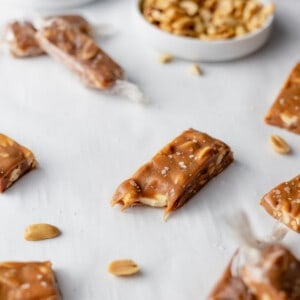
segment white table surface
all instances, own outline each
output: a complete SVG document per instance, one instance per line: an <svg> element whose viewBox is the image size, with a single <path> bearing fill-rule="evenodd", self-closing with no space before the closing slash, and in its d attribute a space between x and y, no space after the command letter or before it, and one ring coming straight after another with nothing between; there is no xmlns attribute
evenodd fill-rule
<svg viewBox="0 0 300 300"><path fill-rule="evenodd" d="M290 70L300 57L300 2L296 0L277 1L277 11L275 29L268 45L259 52L244 59L228 63L200 64L205 74L199 78L186 73L189 62L179 61L163 66L156 63L157 53L142 42L131 23L131 2L123 0L107 0L75 11L81 12L95 21L116 24L120 29L118 34L100 43L125 69L129 78L141 86L151 101L149 106L140 106L121 99L86 89L62 66L46 56L34 59L16 60L5 54L0 55L0 130L33 150L40 164L39 168L24 177L0 197L0 260L52 260L65 300L118 300L123 299L142 300L203 300L222 272L237 244L227 233L223 220L241 209L248 212L257 234L261 236L269 234L275 222L258 204L261 196L278 183L291 178L299 173L300 136L263 124L263 117L273 101ZM189 127L204 131L228 143L234 151L236 162L201 190L190 202L171 216L167 223L163 222L161 209L133 208L122 214L117 207L111 209L109 201L117 185L171 139ZM47 222L60 227L64 234L57 239L39 242L27 242L22 239L25 226L36 222ZM107 273L108 262L118 258L132 258L142 267L141 275L131 278L116 278ZM279 134L287 140L294 149L292 156L280 156L273 151L268 143L269 134ZM0 24L26 13L9 8L2 3L0 11ZM285 242L300 255L300 240L297 234L290 232Z"/></svg>

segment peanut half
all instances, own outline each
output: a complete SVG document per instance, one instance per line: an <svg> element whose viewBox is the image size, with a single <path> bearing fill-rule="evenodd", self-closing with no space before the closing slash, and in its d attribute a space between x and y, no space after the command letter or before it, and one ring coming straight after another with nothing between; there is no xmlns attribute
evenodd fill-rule
<svg viewBox="0 0 300 300"><path fill-rule="evenodd" d="M168 54L161 54L158 58L158 62L162 64L166 64L172 62L174 58L172 55Z"/></svg>
<svg viewBox="0 0 300 300"><path fill-rule="evenodd" d="M123 260L116 260L111 262L108 267L108 271L112 274L116 276L130 276L135 274L139 272L139 266L133 261L129 259L125 259Z"/></svg>
<svg viewBox="0 0 300 300"><path fill-rule="evenodd" d="M291 148L287 142L284 139L277 135L271 135L269 140L274 150L278 153L283 154L287 154L291 152Z"/></svg>
<svg viewBox="0 0 300 300"><path fill-rule="evenodd" d="M193 64L189 66L187 70L188 72L189 73L196 76L200 76L202 75L202 71L199 65L197 64Z"/></svg>
<svg viewBox="0 0 300 300"><path fill-rule="evenodd" d="M60 235L61 234L60 230L56 227L52 225L48 224L30 224L25 230L24 236L25 240L30 241L37 241L41 240L54 238Z"/></svg>

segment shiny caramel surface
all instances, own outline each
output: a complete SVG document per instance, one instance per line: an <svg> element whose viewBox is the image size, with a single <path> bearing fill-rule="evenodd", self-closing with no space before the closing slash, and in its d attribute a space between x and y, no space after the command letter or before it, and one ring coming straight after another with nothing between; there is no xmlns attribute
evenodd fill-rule
<svg viewBox="0 0 300 300"><path fill-rule="evenodd" d="M274 188L261 199L261 204L266 210L269 214L289 227L295 231L300 232L300 175L299 175L289 181L280 184Z"/></svg>
<svg viewBox="0 0 300 300"><path fill-rule="evenodd" d="M166 207L167 213L180 207L206 183L213 177L222 171L233 160L230 148L222 142L206 134L193 129L189 129L176 138L159 151L151 160L135 172L131 178L124 181L117 189L112 200L113 205L117 203L123 205L123 210L132 205L142 204L157 207Z"/></svg>
<svg viewBox="0 0 300 300"><path fill-rule="evenodd" d="M291 72L288 79L284 85L281 91L276 100L265 117L265 120L268 124L288 129L288 130L298 134L300 134L300 63L298 63Z"/></svg>
<svg viewBox="0 0 300 300"><path fill-rule="evenodd" d="M0 192L4 191L8 187L21 176L26 172L35 167L36 163L34 156L32 152L26 148L20 145L10 138L0 133Z"/></svg>
<svg viewBox="0 0 300 300"><path fill-rule="evenodd" d="M59 293L54 274L51 268L51 263L47 261L45 262L8 262L0 263L0 300L61 300L60 293Z"/></svg>

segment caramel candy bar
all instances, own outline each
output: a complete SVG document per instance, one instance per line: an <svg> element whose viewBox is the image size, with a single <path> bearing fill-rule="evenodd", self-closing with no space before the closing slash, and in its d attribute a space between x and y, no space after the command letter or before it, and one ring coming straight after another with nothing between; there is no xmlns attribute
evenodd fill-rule
<svg viewBox="0 0 300 300"><path fill-rule="evenodd" d="M8 42L10 50L13 56L20 58L37 56L45 53L40 46L35 36L36 32L36 28L28 21L16 21L10 24L9 24L6 30L6 41ZM85 34L92 35L92 28L86 19L79 15L62 15L58 16L51 16L46 18L43 22L64 22L66 26L71 26Z"/></svg>
<svg viewBox="0 0 300 300"><path fill-rule="evenodd" d="M28 149L20 145L13 140L6 136L0 133L0 192L2 192L12 185L16 181L23 175L27 172L36 167L36 161L32 152Z"/></svg>
<svg viewBox="0 0 300 300"><path fill-rule="evenodd" d="M123 69L115 62L101 49L97 45L92 38L73 27L68 26L63 22L56 20L55 22L51 22L40 29L36 35L37 39L44 51L64 64L72 71L89 87L97 89L108 89L114 85L119 79L123 79Z"/></svg>
<svg viewBox="0 0 300 300"><path fill-rule="evenodd" d="M288 79L284 85L280 93L275 102L265 117L265 123L286 129L297 134L300 134L300 62L294 68L290 74Z"/></svg>
<svg viewBox="0 0 300 300"><path fill-rule="evenodd" d="M36 30L30 22L24 21L17 21L10 24L9 25L6 30L6 40L9 45L10 51L12 55L19 58L37 56L43 54L44 52L40 47L35 37Z"/></svg>
<svg viewBox="0 0 300 300"><path fill-rule="evenodd" d="M65 25L65 26L69 26L85 34L92 36L93 34L93 29L89 22L83 17L79 15L58 15L56 16L50 16L45 19L45 21L51 24L53 24L57 22L66 24Z"/></svg>
<svg viewBox="0 0 300 300"><path fill-rule="evenodd" d="M46 261L47 262L8 262L0 263L0 300L62 300L50 262Z"/></svg>
<svg viewBox="0 0 300 300"><path fill-rule="evenodd" d="M263 197L260 204L265 208L268 213L276 219L280 221L295 231L300 233L300 174L290 181L279 184Z"/></svg>
<svg viewBox="0 0 300 300"><path fill-rule="evenodd" d="M241 277L250 290L255 294L257 300L300 300L300 261L287 249L283 246L278 244L270 245L262 249L259 259L256 263L250 264L245 264L241 269Z"/></svg>
<svg viewBox="0 0 300 300"><path fill-rule="evenodd" d="M182 206L210 180L215 176L222 172L233 160L233 155L229 147L221 141L215 139L204 133L199 132L193 129L189 129L176 138L157 153L153 158L134 173L132 177L124 181L117 189L111 201L112 205L119 204L123 205L123 210L131 206L140 205L146 205L154 207L165 207L165 216Z"/></svg>
<svg viewBox="0 0 300 300"><path fill-rule="evenodd" d="M220 280L217 283L208 297L207 300L257 300L255 296L251 292L240 277L241 276L232 274L231 268L232 264L232 260L231 260Z"/></svg>

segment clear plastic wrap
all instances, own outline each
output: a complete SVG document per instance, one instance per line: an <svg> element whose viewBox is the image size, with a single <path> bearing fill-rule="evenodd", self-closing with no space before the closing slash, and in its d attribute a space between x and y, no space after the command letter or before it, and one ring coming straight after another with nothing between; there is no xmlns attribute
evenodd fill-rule
<svg viewBox="0 0 300 300"><path fill-rule="evenodd" d="M36 37L42 49L48 54L62 63L71 71L78 76L85 85L91 88L108 91L113 94L117 94L137 102L144 102L144 97L139 88L135 85L125 80L123 69L106 53L99 47L92 37L74 27L59 19L52 19L44 22L44 24L40 24L37 32Z"/></svg>
<svg viewBox="0 0 300 300"><path fill-rule="evenodd" d="M258 239L255 235L251 227L249 220L245 214L241 213L231 218L232 221L228 222L232 231L239 243L241 245L232 258L222 277L217 283L208 298L211 300L223 300L227 299L246 300L296 300L300 299L300 261L283 245L282 241L288 230L278 223L270 235L262 239Z"/></svg>

